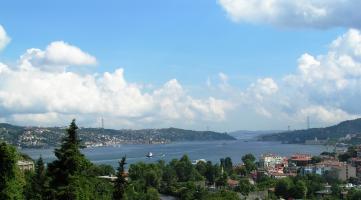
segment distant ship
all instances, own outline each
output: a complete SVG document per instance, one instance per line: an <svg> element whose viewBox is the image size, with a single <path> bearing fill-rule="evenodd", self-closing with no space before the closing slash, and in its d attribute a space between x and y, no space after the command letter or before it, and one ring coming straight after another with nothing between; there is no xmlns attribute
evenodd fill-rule
<svg viewBox="0 0 361 200"><path fill-rule="evenodd" d="M153 156L152 152L147 152L149 153L145 156L148 158L152 158Z"/></svg>

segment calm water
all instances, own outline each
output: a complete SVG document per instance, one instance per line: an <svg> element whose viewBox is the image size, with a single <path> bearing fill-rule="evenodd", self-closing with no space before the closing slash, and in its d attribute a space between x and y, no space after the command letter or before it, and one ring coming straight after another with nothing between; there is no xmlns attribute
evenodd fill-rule
<svg viewBox="0 0 361 200"><path fill-rule="evenodd" d="M295 153L306 153L314 155L317 155L324 151L328 150L326 146L310 145L282 144L275 142L247 141L241 140L237 140L235 141L187 142L167 144L151 145L147 144L141 145L124 145L103 147L89 148L83 150L83 153L93 162L98 164L102 163L117 166L117 162L122 156L126 155L128 164L129 164L141 161L146 162L155 162L160 159L167 161L169 161L174 158L180 158L183 154L187 154L191 160L204 159L214 162L219 162L220 158L228 156L232 158L233 163L241 163L241 156L247 153L251 153L258 157L262 154L267 153L274 153L285 156L289 156ZM46 163L54 159L53 149L22 149L23 152L29 155L34 159L37 159L41 154ZM149 152L153 152L153 158L149 159L144 156Z"/></svg>

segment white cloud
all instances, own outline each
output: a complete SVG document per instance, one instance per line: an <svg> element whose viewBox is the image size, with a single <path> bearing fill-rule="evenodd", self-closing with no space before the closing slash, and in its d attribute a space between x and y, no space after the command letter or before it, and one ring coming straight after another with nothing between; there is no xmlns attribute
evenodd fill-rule
<svg viewBox="0 0 361 200"><path fill-rule="evenodd" d="M358 102L361 97L361 32L355 29L351 29L330 43L328 52L317 56L306 53L299 57L297 71L278 80L270 77L257 79L244 90L231 84L233 79L221 71L214 80L214 88L210 78L201 98L192 96L176 79L172 79L159 86L148 86L130 82L126 80L123 69L118 69L113 72L106 72L102 74L82 74L66 70L66 66L94 64L96 59L78 48L60 41L60 49L70 47L75 53L51 56L51 52L56 50L58 45L50 44L44 51L37 49L28 50L20 59L17 66L10 66L0 63L0 121L37 125L58 125L64 123L75 117L85 126L92 126L99 125L99 117L104 116L107 127L128 128L161 127L172 126L198 128L210 124L224 128L228 125L236 128L241 119L248 121L251 115L254 122L253 128L258 128L259 121L268 120L269 127L273 127L276 120L282 125L288 124L304 124L307 116L311 117L313 125L326 125L361 116L361 109Z"/></svg>
<svg viewBox="0 0 361 200"><path fill-rule="evenodd" d="M124 78L124 69L118 69L113 72L106 72L100 75L92 74L81 74L74 72L62 70L50 70L49 67L54 67L92 63L95 59L77 48L62 42L50 44L45 51L31 49L20 59L19 66L10 67L0 63L0 113L2 118L9 122L38 125L57 125L68 122L71 118L76 117L85 125L98 125L99 116L105 116L108 125L119 128L140 128L152 126L158 127L167 126L188 126L201 122L219 122L226 119L226 110L232 106L229 102L211 97L201 99L192 97L175 78L170 80L163 85L154 89L143 90L143 86L136 83L130 83ZM63 55L55 56L51 55L53 51L58 50L58 44ZM64 53L66 48L70 49L70 54Z"/></svg>
<svg viewBox="0 0 361 200"><path fill-rule="evenodd" d="M342 27L350 27L359 28L361 24L361 14L359 10L361 6L361 1L355 0L275 0L218 0L219 3L227 13L232 20L236 22L261 23L285 27L306 27L319 28Z"/></svg>
<svg viewBox="0 0 361 200"><path fill-rule="evenodd" d="M227 83L228 79L229 79L227 75L221 72L220 71L219 76L220 80L224 83Z"/></svg>
<svg viewBox="0 0 361 200"><path fill-rule="evenodd" d="M361 55L359 51L361 48L361 34L358 30L351 29L331 43L328 53L323 55L315 56L306 53L299 58L298 63L298 72L285 76L277 85L270 79L259 80L249 88L246 96L251 99L250 101L256 106L255 110L265 115L283 117L293 121L302 121L309 115L319 123L324 123L328 124L338 122L342 120L355 118L361 116L361 110L358 103L361 96Z"/></svg>
<svg viewBox="0 0 361 200"><path fill-rule="evenodd" d="M0 27L0 51L3 50L10 41L11 40L9 36L7 34L5 30L1 24Z"/></svg>
<svg viewBox="0 0 361 200"><path fill-rule="evenodd" d="M62 41L51 42L44 51L36 48L28 49L25 54L21 56L20 63L21 67L26 67L24 68L31 67L40 68L41 70L54 71L64 71L66 67L71 66L94 65L96 64L96 58L76 47L66 43Z"/></svg>

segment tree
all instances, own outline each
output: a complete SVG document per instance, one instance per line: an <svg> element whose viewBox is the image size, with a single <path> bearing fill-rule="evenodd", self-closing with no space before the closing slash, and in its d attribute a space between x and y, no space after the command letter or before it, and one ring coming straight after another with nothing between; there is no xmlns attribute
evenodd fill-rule
<svg viewBox="0 0 361 200"><path fill-rule="evenodd" d="M248 160L252 162L255 162L256 160L256 159L253 154L247 154L243 156L242 159L243 162L247 162L245 161Z"/></svg>
<svg viewBox="0 0 361 200"><path fill-rule="evenodd" d="M347 196L347 199L352 200L360 200L361 198L361 191L356 190L353 190L349 191L349 192Z"/></svg>
<svg viewBox="0 0 361 200"><path fill-rule="evenodd" d="M176 168L176 172L178 176L179 181L184 182L189 181L192 177L193 166L188 156L187 155L183 155L179 161L177 163Z"/></svg>
<svg viewBox="0 0 361 200"><path fill-rule="evenodd" d="M30 198L31 199L39 199L37 200L47 199L48 197L48 178L46 175L46 171L42 157L41 157L36 161L35 168L35 174L32 176L31 181L31 191L29 192Z"/></svg>
<svg viewBox="0 0 361 200"><path fill-rule="evenodd" d="M200 174L203 176L205 176L205 175L207 171L207 163L202 161L198 161L200 162L197 162L195 167L196 169L199 173Z"/></svg>
<svg viewBox="0 0 361 200"><path fill-rule="evenodd" d="M284 179L280 179L276 184L275 189L275 195L279 197L284 197L282 198L288 199L290 196L290 189L291 189L293 185L292 180L291 180L288 178L282 178Z"/></svg>
<svg viewBox="0 0 361 200"><path fill-rule="evenodd" d="M0 199L23 199L23 188L25 180L17 165L18 157L19 156L15 148L15 147L9 145L4 142L0 144Z"/></svg>
<svg viewBox="0 0 361 200"><path fill-rule="evenodd" d="M307 189L306 184L304 181L300 180L298 180L295 185L295 186L290 189L290 193L292 197L298 199L302 199L306 198L307 193Z"/></svg>
<svg viewBox="0 0 361 200"><path fill-rule="evenodd" d="M216 175L216 168L213 166L211 161L207 161L206 166L206 170L204 175L209 185L210 185L214 184Z"/></svg>
<svg viewBox="0 0 361 200"><path fill-rule="evenodd" d="M321 157L317 156L313 156L311 159L311 163L313 164L320 163L322 161Z"/></svg>
<svg viewBox="0 0 361 200"><path fill-rule="evenodd" d="M224 171L228 173L227 174L231 175L230 174L232 173L233 167L232 161L230 157L225 157L227 158L221 158L220 160L220 164Z"/></svg>
<svg viewBox="0 0 361 200"><path fill-rule="evenodd" d="M119 166L117 170L117 177L116 181L114 185L113 199L116 200L122 200L124 195L125 190L127 183L125 176L125 169L126 161L126 157L122 157L121 161L119 162Z"/></svg>
<svg viewBox="0 0 361 200"><path fill-rule="evenodd" d="M160 198L158 191L154 188L150 187L146 189L148 190L147 191L145 196L145 200L159 200Z"/></svg>
<svg viewBox="0 0 361 200"><path fill-rule="evenodd" d="M248 179L242 179L239 181L239 185L236 189L237 191L246 196L251 192L255 191L255 186L251 185L251 184Z"/></svg>
<svg viewBox="0 0 361 200"><path fill-rule="evenodd" d="M224 172L221 176L216 179L216 186L218 187L222 187L226 186L228 177L226 173Z"/></svg>
<svg viewBox="0 0 361 200"><path fill-rule="evenodd" d="M202 198L200 199L205 200L239 200L240 198L238 194L236 192L224 190L221 190L221 191L213 193L208 193Z"/></svg>
<svg viewBox="0 0 361 200"><path fill-rule="evenodd" d="M247 154L243 156L242 159L243 162L246 169L247 173L249 173L254 170L256 169L256 165L255 162L256 158L252 155L254 154Z"/></svg>
<svg viewBox="0 0 361 200"><path fill-rule="evenodd" d="M82 175L87 175L87 171L92 164L85 157L80 151L81 147L77 132L78 127L77 126L74 118L66 131L66 136L62 139L62 143L60 148L55 150L55 155L57 159L48 165L48 173L51 178L50 184L54 198L61 199L73 199L77 197L77 190L82 188L76 184L80 184L76 177Z"/></svg>

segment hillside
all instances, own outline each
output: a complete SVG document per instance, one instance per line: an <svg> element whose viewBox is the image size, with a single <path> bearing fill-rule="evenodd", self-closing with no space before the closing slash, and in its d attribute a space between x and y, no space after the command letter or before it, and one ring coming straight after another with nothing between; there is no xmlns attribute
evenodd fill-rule
<svg viewBox="0 0 361 200"><path fill-rule="evenodd" d="M228 134L238 139L254 139L261 135L265 135L270 134L282 132L281 130L259 130L254 131L244 130L239 130L237 131L229 132Z"/></svg>
<svg viewBox="0 0 361 200"><path fill-rule="evenodd" d="M85 146L99 146L121 144L147 144L149 143L154 144L187 141L201 141L224 140L234 140L236 139L226 133L222 133L210 131L196 131L173 128L155 129L148 129L134 130L124 129L120 130L95 128L79 128L79 135ZM55 146L59 144L65 133L65 127L29 127L15 126L10 124L0 123L0 139L4 140L10 143L21 147L36 148Z"/></svg>
<svg viewBox="0 0 361 200"><path fill-rule="evenodd" d="M345 121L333 126L328 127L324 128L314 128L306 130L298 130L286 132L277 133L268 135L264 135L259 137L261 140L272 141L281 141L285 143L305 143L306 140L313 140L315 137L319 140L324 140L328 139L332 141L336 141L340 140L348 135L355 138L355 140L359 138L361 133L361 118L358 119Z"/></svg>

